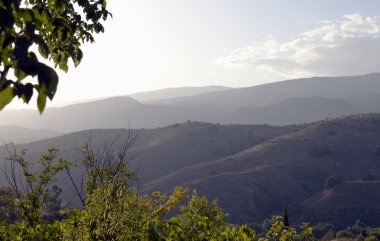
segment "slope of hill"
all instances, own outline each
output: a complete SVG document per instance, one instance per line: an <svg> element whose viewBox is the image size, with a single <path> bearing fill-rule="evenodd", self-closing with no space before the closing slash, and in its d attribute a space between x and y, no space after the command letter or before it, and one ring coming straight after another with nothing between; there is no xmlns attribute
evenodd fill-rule
<svg viewBox="0 0 380 241"><path fill-rule="evenodd" d="M30 129L12 125L8 126L0 126L0 137L5 143L9 142L18 143L23 143L35 141L44 139L61 135L63 133L55 131L46 129Z"/></svg>
<svg viewBox="0 0 380 241"><path fill-rule="evenodd" d="M158 105L152 105L142 104L129 97L115 97L102 100L77 104L63 107L47 108L42 116L35 110L8 110L0 112L0 123L6 125L12 124L35 129L47 128L64 132L70 132L89 129L102 128L150 128L161 127L189 120L199 119L203 121L211 121L221 119L221 114L217 108L198 108Z"/></svg>
<svg viewBox="0 0 380 241"><path fill-rule="evenodd" d="M358 107L362 109L369 110L370 110L373 112L380 112L380 93L376 92L375 93L371 93L359 96L354 97L347 99L352 103L353 103Z"/></svg>
<svg viewBox="0 0 380 241"><path fill-rule="evenodd" d="M36 111L9 110L0 112L0 125L16 125L36 129L49 129L67 132L98 128L152 128L161 127L189 120L228 124L238 123L255 124L298 124L322 120L326 118L339 117L345 115L373 112L379 111L380 101L380 73L360 76L304 79L291 80L246 88L220 90L221 87L207 87L194 90L185 88L164 90L152 93L138 94L145 96L153 96L157 98L167 92L168 96L176 94L170 93L178 89L184 96L186 91L193 93L197 91L219 90L196 95L141 103L127 96L110 98L62 107L47 108L42 116Z"/></svg>
<svg viewBox="0 0 380 241"><path fill-rule="evenodd" d="M328 210L332 215L332 223L339 225L339 218L344 216L350 208L341 212L327 202L322 202L325 179L338 174L343 180L353 182L364 180L380 181L380 114L368 114L328 120L307 125L276 127L265 125L224 125L190 122L153 129L130 130L132 135L139 135L129 152L129 165L138 171L144 185L144 191L157 190L168 191L177 186L187 186L196 188L200 194L204 194L210 198L218 198L221 206L230 213L230 221L239 223L252 222L259 222L273 214L281 212L283 204L287 201L293 221L305 218L312 221L318 220L316 210ZM62 136L16 146L20 150L27 148L29 157L35 159L50 146L59 147L61 156L71 159L81 158L79 147L90 139L94 146L101 148L112 139L115 148L119 147L128 134L128 130L122 129L104 130L97 129L67 134ZM64 199L75 203L75 199L67 187L68 183L66 175L62 174L59 178L64 191ZM351 192L355 192L368 202L376 201L376 195L365 195L372 188L355 190L356 186ZM346 197L337 188L332 200L344 203ZM359 216L368 220L379 220L371 214L376 212L364 212L364 216ZM79 179L82 173L80 166L74 172L74 177ZM5 150L0 147L0 157L6 156Z"/></svg>
<svg viewBox="0 0 380 241"><path fill-rule="evenodd" d="M180 168L218 159L241 151L249 147L257 144L274 137L298 130L300 127L295 126L279 127L274 127L266 125L230 125L226 126L222 125L193 122L188 122L181 124L177 124L162 128L153 129L131 130L131 135L138 135L137 139L129 151L128 157L131 159L129 165L134 169L138 171L138 175L142 178L142 182L151 181L157 178L174 172ZM102 149L104 145L108 145L112 142L116 149L121 146L128 135L129 131L125 129L121 129L103 130L97 129L72 133L57 137L17 146L18 150L28 149L27 156L33 160L37 159L40 153L44 152L50 147L56 147L60 149L60 156L73 160L81 158L80 147L90 140L96 150L98 148ZM0 148L0 156L2 162L8 154L4 148ZM77 177L82 174L80 168L74 171ZM61 178L64 183L67 178L63 175Z"/></svg>
<svg viewBox="0 0 380 241"><path fill-rule="evenodd" d="M323 190L315 195L306 200L304 205L307 209L307 212L304 212L304 218L315 222L334 223L334 222L339 224L337 228L344 228L354 223L358 220L362 221L365 225L376 226L379 224L380 216L380 191L380 181L345 181L327 190Z"/></svg>
<svg viewBox="0 0 380 241"><path fill-rule="evenodd" d="M332 99L338 99L353 100L357 97L367 95L371 93L380 94L380 73L357 76L331 77L319 77L289 80L255 86L244 88L237 88L229 90L200 94L192 96L176 98L164 101L165 104L196 105L203 104L228 107L233 108L231 109L272 105L290 98L301 97L322 97Z"/></svg>
<svg viewBox="0 0 380 241"><path fill-rule="evenodd" d="M130 110L138 107L141 104L129 97L115 97L102 100L93 101L61 107L47 108L41 116L36 110L7 110L0 112L0 123L5 124L12 124L35 129L46 128L63 132L67 132L76 130L103 127L112 127L113 121L124 122L124 127L126 127L128 123L125 117L121 118L126 110ZM114 120L112 117L117 114L119 114Z"/></svg>
<svg viewBox="0 0 380 241"><path fill-rule="evenodd" d="M340 209L362 208L367 209L378 209L380 212L380 192L377 190L380 190L380 181L346 181L334 186L330 189L324 190L313 196L305 201L305 205L311 208L316 209L341 208Z"/></svg>
<svg viewBox="0 0 380 241"><path fill-rule="evenodd" d="M161 89L153 91L140 92L128 95L130 97L140 102L154 102L163 99L177 98L179 97L190 96L204 93L209 92L215 92L230 89L232 89L227 87L221 86L205 86L203 87L183 87L171 88Z"/></svg>
<svg viewBox="0 0 380 241"><path fill-rule="evenodd" d="M182 123L162 128L153 129L131 130L131 136L136 135L137 138L130 150L130 155L131 159L130 164L133 168L140 171L139 175L145 180L150 180L170 173L182 167L217 159L240 151L257 144L267 139L297 130L300 128L295 126L279 127L274 127L266 125L221 125L193 122ZM90 140L96 146L101 147L115 138L115 148L121 146L130 130L122 129L115 130L92 130L77 132L54 138L39 141L19 146L19 148L27 148L29 153L40 153L46 150L47 146L57 146L65 157L72 158L72 150L79 149L82 145Z"/></svg>
<svg viewBox="0 0 380 241"><path fill-rule="evenodd" d="M340 175L343 179L352 181L361 180L369 176L376 180L380 180L379 148L380 144L380 114L356 116L320 122L306 127L298 131L274 138L236 154L217 160L183 168L171 174L153 181L147 184L148 190L158 189L169 190L175 186L181 185L194 187L211 198L218 198L221 206L231 213L230 218L236 222L258 222L275 213L281 213L282 206L286 202L292 206L291 212L298 217L302 216L302 207L303 202L323 189L325 179L333 175Z"/></svg>
<svg viewBox="0 0 380 241"><path fill-rule="evenodd" d="M318 120L322 120L328 118L338 117L362 113L366 113L366 109L360 109L347 101L340 99L329 99L321 97L299 97L297 98L291 98L276 104L262 107L243 108L233 112L225 119L224 123L257 124L263 124L282 125L298 123L309 123Z"/></svg>

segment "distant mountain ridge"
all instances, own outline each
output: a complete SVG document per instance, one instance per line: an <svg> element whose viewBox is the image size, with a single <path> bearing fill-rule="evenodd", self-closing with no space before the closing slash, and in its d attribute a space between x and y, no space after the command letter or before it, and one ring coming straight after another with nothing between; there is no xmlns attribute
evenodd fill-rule
<svg viewBox="0 0 380 241"><path fill-rule="evenodd" d="M210 92L214 92L231 89L232 88L221 86L206 86L202 87L183 87L167 88L153 91L139 92L133 94L127 95L130 97L140 102L150 102L148 101L155 102L164 99L175 98L187 96L191 96L204 93Z"/></svg>
<svg viewBox="0 0 380 241"><path fill-rule="evenodd" d="M330 99L323 97L297 97L295 98L290 98L273 105L260 107L242 108L229 114L226 118L225 122L229 123L250 124L248 123L262 124L264 123L274 125L287 125L297 123L308 123L329 118L339 117L368 112L368 109L360 108L345 100L341 99Z"/></svg>
<svg viewBox="0 0 380 241"><path fill-rule="evenodd" d="M0 138L6 143L10 142L17 143L25 143L44 139L61 135L63 133L55 131L46 129L30 129L22 127L11 125L7 126L0 126Z"/></svg>
<svg viewBox="0 0 380 241"><path fill-rule="evenodd" d="M322 97L330 99L339 99L352 100L359 96L367 95L371 93L380 94L380 73L355 76L329 77L319 77L296 79L282 81L243 88L236 88L229 90L200 94L188 97L180 97L164 103L172 103L203 104L213 105L217 106L238 107L242 108L256 106L264 106L276 104L290 98L301 97Z"/></svg>
<svg viewBox="0 0 380 241"><path fill-rule="evenodd" d="M269 124L280 125L308 123L325 119L355 114L361 114L380 111L380 74L370 74L368 75L341 77L327 77L309 78L284 81L252 87L227 89L223 87L198 87L167 89L152 92L136 94L140 99L161 98L144 102L140 102L128 96L121 96L66 106L46 109L43 115L39 115L37 111L9 110L0 112L0 125L16 125L36 129L42 129L46 128L63 132L69 132L97 128L156 128L183 122L188 120L227 124ZM178 95L183 97L168 98ZM167 95L168 99L160 99ZM211 90L205 93L195 94ZM177 89L179 93L174 93ZM190 96L183 95L194 94Z"/></svg>

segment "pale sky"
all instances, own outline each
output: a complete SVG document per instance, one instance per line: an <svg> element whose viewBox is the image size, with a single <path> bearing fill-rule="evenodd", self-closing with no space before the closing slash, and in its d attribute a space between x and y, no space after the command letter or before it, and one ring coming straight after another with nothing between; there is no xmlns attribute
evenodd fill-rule
<svg viewBox="0 0 380 241"><path fill-rule="evenodd" d="M68 74L59 71L60 81L53 105L85 99L119 95L170 87L218 85L237 87L251 86L293 78L316 76L330 76L363 74L380 71L380 0L294 0L290 1L278 0L116 0L108 0L108 8L114 17L105 23L105 33L95 36L95 43L83 46L84 57L80 67L70 69ZM36 107L34 101L30 107ZM11 107L20 107L15 103Z"/></svg>

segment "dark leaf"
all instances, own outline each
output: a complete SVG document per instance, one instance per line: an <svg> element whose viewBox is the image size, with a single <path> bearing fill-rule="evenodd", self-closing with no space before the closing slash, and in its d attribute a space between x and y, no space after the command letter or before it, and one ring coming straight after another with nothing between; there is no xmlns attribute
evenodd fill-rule
<svg viewBox="0 0 380 241"><path fill-rule="evenodd" d="M42 56L46 59L49 55L49 49L47 44L44 39L40 36L39 35L35 35L34 38L33 37L35 43L37 43L39 52L41 55Z"/></svg>
<svg viewBox="0 0 380 241"><path fill-rule="evenodd" d="M5 106L11 102L14 97L13 88L10 86L6 87L8 88L3 89L0 93L0 110L2 110Z"/></svg>
<svg viewBox="0 0 380 241"><path fill-rule="evenodd" d="M43 90L45 88L41 88L38 94L37 103L38 111L39 109L40 114L42 114L44 109L46 105L46 95Z"/></svg>
<svg viewBox="0 0 380 241"><path fill-rule="evenodd" d="M79 48L77 51L76 57L76 61L74 61L75 65L76 68L80 63L83 57L83 53Z"/></svg>
<svg viewBox="0 0 380 241"><path fill-rule="evenodd" d="M16 69L17 68L19 68L28 75L34 76L38 73L39 67L39 63L37 58L34 53L29 53L28 56L26 56L18 60Z"/></svg>
<svg viewBox="0 0 380 241"><path fill-rule="evenodd" d="M31 83L27 83L24 87L23 89L22 98L24 102L28 104L33 94L33 85Z"/></svg>
<svg viewBox="0 0 380 241"><path fill-rule="evenodd" d="M18 16L22 19L27 22L32 22L34 18L34 15L32 10L30 9L26 9L22 8L24 9L20 9L19 13L18 11Z"/></svg>
<svg viewBox="0 0 380 241"><path fill-rule="evenodd" d="M78 0L78 5L80 6L84 5L85 0Z"/></svg>
<svg viewBox="0 0 380 241"><path fill-rule="evenodd" d="M47 25L48 23L49 22L47 17L46 14L41 14L38 9L34 9L32 10L34 15L35 23L39 25L39 27L43 25Z"/></svg>
<svg viewBox="0 0 380 241"><path fill-rule="evenodd" d="M15 37L14 39L14 36L12 36L8 35L5 39L3 43L3 46L1 47L5 48L14 41Z"/></svg>
<svg viewBox="0 0 380 241"><path fill-rule="evenodd" d="M44 88L46 96L45 95L45 99L47 95L49 99L52 100L56 92L57 87L58 83L58 76L54 69L53 69L46 65L42 63L39 64L38 77L38 81L39 85L42 89ZM39 92L41 95L41 90Z"/></svg>
<svg viewBox="0 0 380 241"><path fill-rule="evenodd" d="M103 15L103 20L106 21L108 16L108 11L104 10Z"/></svg>
<svg viewBox="0 0 380 241"><path fill-rule="evenodd" d="M32 44L30 40L26 37L24 36L20 36L22 37L17 37L15 43L14 53L15 57L20 59L25 57L27 55L28 49L31 45Z"/></svg>
<svg viewBox="0 0 380 241"><path fill-rule="evenodd" d="M96 33L103 32L104 32L104 27L101 25L103 24L97 23L94 24L94 29Z"/></svg>
<svg viewBox="0 0 380 241"><path fill-rule="evenodd" d="M15 19L12 12L9 10L3 10L3 8L0 12L0 25L5 27L8 28L12 28L15 22Z"/></svg>
<svg viewBox="0 0 380 241"><path fill-rule="evenodd" d="M14 74L18 81L19 81L23 80L26 76L26 73L20 68L15 68L14 70Z"/></svg>
<svg viewBox="0 0 380 241"><path fill-rule="evenodd" d="M58 11L62 13L65 10L66 6L65 2L62 0L56 0L55 3L55 7Z"/></svg>
<svg viewBox="0 0 380 241"><path fill-rule="evenodd" d="M95 14L95 11L93 9L89 9L89 10L86 15L86 20L92 19Z"/></svg>

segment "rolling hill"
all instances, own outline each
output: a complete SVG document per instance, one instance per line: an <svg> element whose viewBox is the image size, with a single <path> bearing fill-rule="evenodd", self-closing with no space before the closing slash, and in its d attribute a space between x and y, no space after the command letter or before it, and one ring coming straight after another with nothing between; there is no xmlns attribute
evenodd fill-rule
<svg viewBox="0 0 380 241"><path fill-rule="evenodd" d="M207 195L210 199L218 197L220 206L230 213L230 221L238 223L247 223L260 222L273 214L280 213L284 203L288 203L293 222L304 220L315 222L321 220L320 213L324 215L323 221L332 223L339 227L346 225L349 219L344 216L352 213L372 225L379 225L377 216L380 212L380 207L371 204L379 202L378 195L372 195L380 180L380 114L367 114L327 120L305 125L277 127L266 125L225 125L195 122L187 122L161 128L136 130L116 129L105 130L97 129L77 132L16 146L18 150L28 148L28 157L35 159L50 146L59 147L61 157L78 160L81 156L79 147L90 139L95 148L101 148L110 143L116 148L120 147L129 133L139 136L128 152L130 160L129 165L136 170L141 177L142 191L149 192L154 190L169 191L176 186L186 186L196 188L200 194ZM64 191L64 200L74 205L78 202L68 187L69 183L66 176L62 174L59 179ZM338 175L344 180L343 184L326 191L324 185L327 178ZM81 177L82 172L80 166L73 171L76 179ZM0 157L6 157L5 148L0 148Z"/></svg>
<svg viewBox="0 0 380 241"><path fill-rule="evenodd" d="M279 103L268 106L261 107L243 108L233 112L226 117L224 122L227 123L252 124L262 124L264 123L274 125L287 125L297 123L310 123L319 120L323 120L327 118L332 118L362 113L366 113L366 110L357 107L349 102L342 99L330 99L322 97L299 97L297 98L290 98Z"/></svg>
<svg viewBox="0 0 380 241"><path fill-rule="evenodd" d="M192 96L175 98L173 99L161 100L160 103L179 105L194 105L205 104L215 106L229 107L231 109L265 106L276 104L285 100L298 97L322 97L330 99L343 99L355 102L356 99L362 96L366 96L380 93L380 73L356 76L330 77L320 77L296 79L288 80L256 86L243 88L236 88L228 90L215 92L205 93Z"/></svg>
<svg viewBox="0 0 380 241"><path fill-rule="evenodd" d="M294 219L298 219L310 211L307 200L324 189L324 183L327 178L334 175L340 175L345 181L359 181L365 179L380 180L380 172L379 151L380 141L378 137L380 133L380 114L355 116L319 122L305 127L297 131L273 138L238 153L220 159L183 168L168 175L155 180L147 184L148 191L158 189L165 191L179 185L194 187L201 193L211 198L218 198L221 206L230 213L230 219L237 223L254 222L259 222L275 213L280 213L284 203L288 203ZM338 225L337 219L327 220ZM315 221L312 217L308 216L310 220ZM364 204L363 209L367 208Z"/></svg>
<svg viewBox="0 0 380 241"><path fill-rule="evenodd" d="M153 128L166 126L172 124L200 118L204 121L209 121L216 118L220 115L217 109L181 107L176 106L152 105L142 104L129 97L114 97L101 100L88 102L61 107L47 108L42 116L35 110L8 110L0 112L0 123L5 124L12 124L35 129L42 128L46 128L66 133L75 131L99 128Z"/></svg>
<svg viewBox="0 0 380 241"><path fill-rule="evenodd" d="M118 148L123 145L125 140L130 133L133 136L137 135L138 137L128 152L129 164L133 169L137 170L142 182L144 183L169 174L189 165L194 165L221 158L241 151L251 146L280 135L298 130L300 127L295 126L279 127L274 127L266 125L254 126L256 125L229 125L227 126L195 122L188 122L181 124L177 124L162 128L137 130L117 129L105 130L97 129L77 132L43 140L15 146L17 150L28 149L27 155L29 159L35 160L50 147L56 147L60 149L59 156L72 160L77 160L81 158L80 146L90 141L95 149L101 150L105 145L109 145L112 141L114 148ZM0 150L1 162L9 155L3 146ZM82 174L80 167L74 171L77 178ZM64 174L61 179L64 184L63 186L67 186L67 178ZM5 183L4 179L0 178L1 183ZM66 200L68 194L66 189Z"/></svg>
<svg viewBox="0 0 380 241"><path fill-rule="evenodd" d="M164 175L169 174L178 169L183 167L217 159L240 151L265 140L297 130L301 127L296 126L276 127L265 125L220 125L207 123L193 122L181 123L161 128L132 130L122 129L96 129L77 132L25 144L17 145L17 149L21 150L26 148L31 156L35 157L46 150L50 147L56 147L60 149L61 155L69 159L78 158L79 150L82 145L90 141L96 147L101 148L108 143L113 142L114 147L118 148L123 145L128 135L137 136L136 140L133 144L129 151L131 159L129 164L135 169L141 170L139 174L145 180L151 180ZM0 157L5 157L7 154L4 149L0 149Z"/></svg>
<svg viewBox="0 0 380 241"><path fill-rule="evenodd" d="M345 181L327 190L323 190L305 201L305 206L308 207L304 213L303 219L314 220L314 222L337 223L339 224L338 228L343 228L356 222L356 220L360 220L367 225L372 226L378 226L380 218L380 194L379 190L380 186L380 181Z"/></svg>
<svg viewBox="0 0 380 241"><path fill-rule="evenodd" d="M22 127L11 125L7 126L0 126L0 137L5 143L9 142L18 143L23 143L35 141L57 136L63 134L59 132L46 129L30 129Z"/></svg>
<svg viewBox="0 0 380 241"><path fill-rule="evenodd" d="M195 95L210 92L215 92L230 89L232 88L230 88L222 86L207 86L203 87L186 87L168 88L152 91L140 92L128 95L130 97L140 102L153 102L158 101L163 99L176 98Z"/></svg>
<svg viewBox="0 0 380 241"><path fill-rule="evenodd" d="M0 125L16 125L34 129L51 129L66 133L75 131L98 128L156 128L183 122L188 120L227 124L239 123L244 124L272 124L279 125L309 123L329 118L380 111L380 73L360 76L320 78L296 79L245 88L229 89L222 87L197 87L166 89L153 92L140 93L132 96L149 101L141 102L127 96L122 96L92 101L61 107L47 108L42 116L36 110L9 110L0 112ZM164 96L183 96L178 98L160 99ZM195 93L212 91L199 94Z"/></svg>

